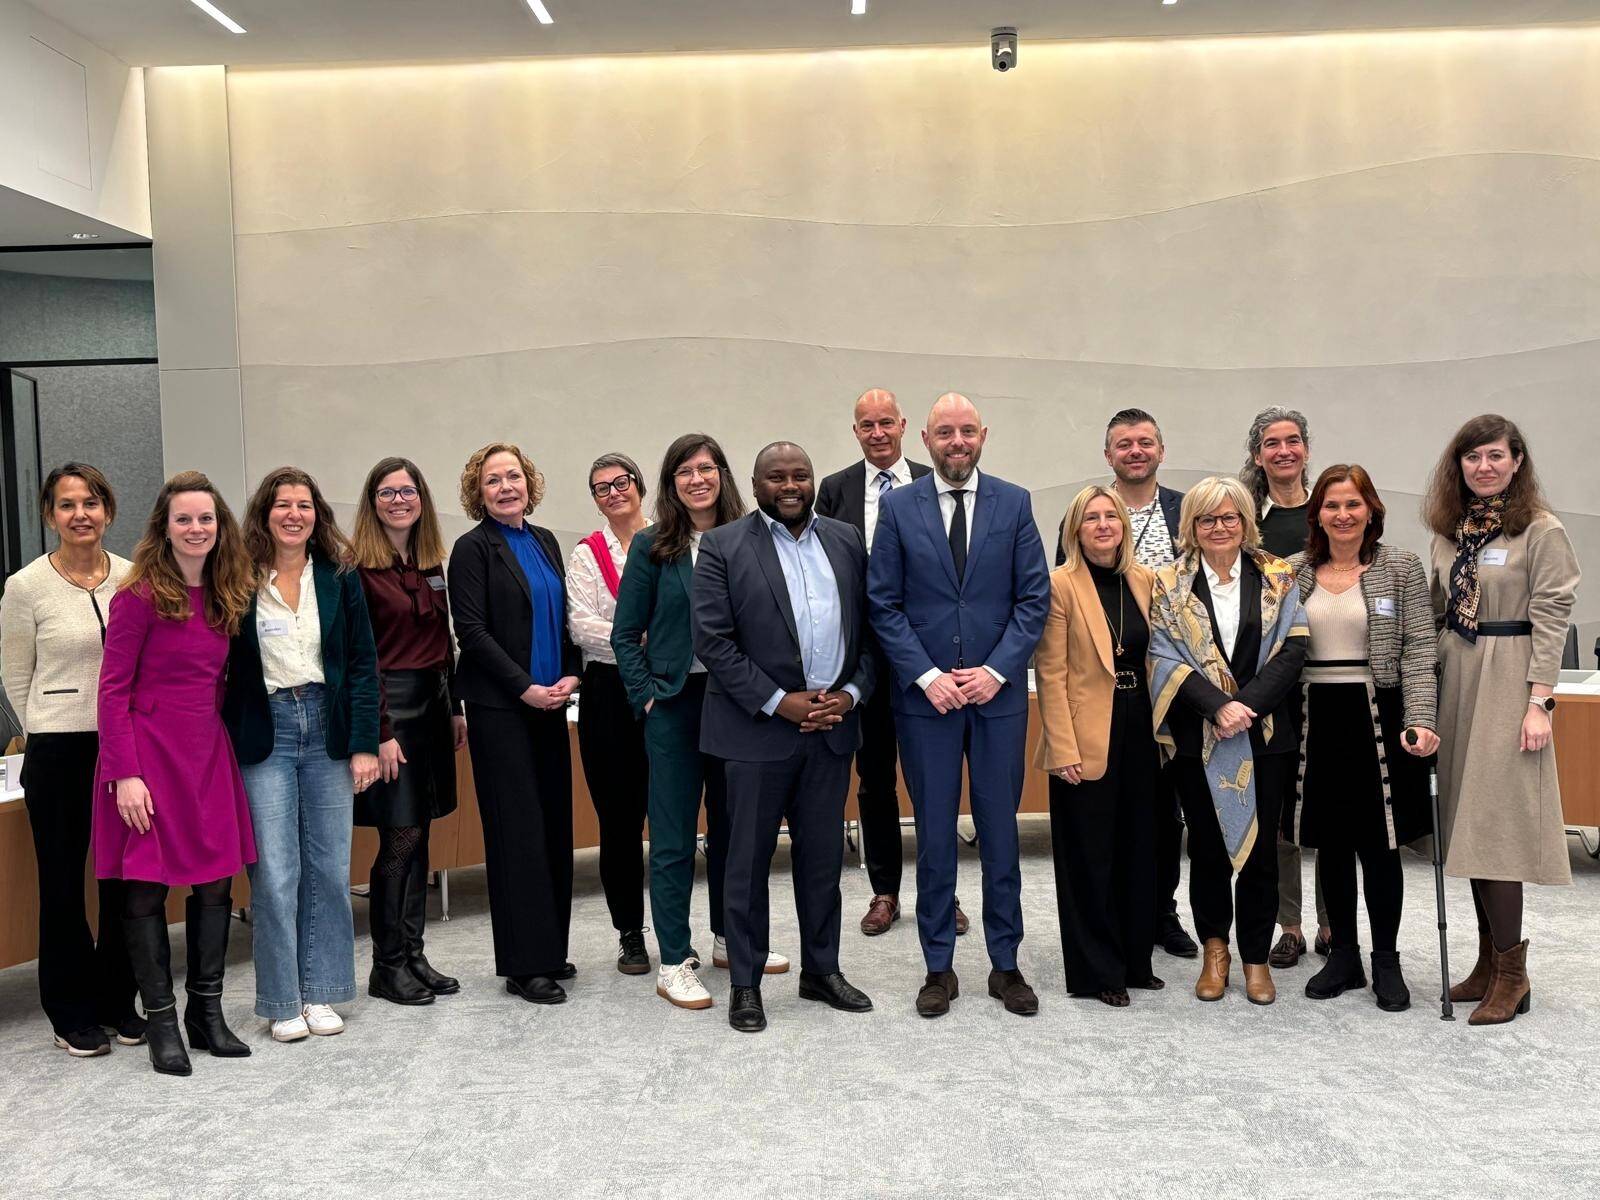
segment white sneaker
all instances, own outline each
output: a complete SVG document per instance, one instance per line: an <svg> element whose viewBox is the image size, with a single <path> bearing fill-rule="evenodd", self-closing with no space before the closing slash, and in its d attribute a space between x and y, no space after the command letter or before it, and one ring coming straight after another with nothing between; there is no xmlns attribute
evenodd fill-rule
<svg viewBox="0 0 1600 1200"><path fill-rule="evenodd" d="M713 1003L712 997L699 980L694 970L694 960L690 959L678 964L670 965L664 964L658 969L657 994L676 1006L689 1009L702 1009L711 1007Z"/></svg>
<svg viewBox="0 0 1600 1200"><path fill-rule="evenodd" d="M786 957L770 951L763 969L763 974L781 974L790 971L790 962ZM713 966L722 969L728 969L730 965L727 952L726 937L716 936L714 945Z"/></svg>
<svg viewBox="0 0 1600 1200"><path fill-rule="evenodd" d="M345 1023L332 1007L324 1004L311 1004L305 1006L303 1010L304 1022L311 1034L322 1036L331 1036L344 1032Z"/></svg>
<svg viewBox="0 0 1600 1200"><path fill-rule="evenodd" d="M273 1040L281 1042L291 1042L301 1040L307 1037L311 1031L305 1018L301 1016L292 1018L275 1020L271 1021L270 1032Z"/></svg>

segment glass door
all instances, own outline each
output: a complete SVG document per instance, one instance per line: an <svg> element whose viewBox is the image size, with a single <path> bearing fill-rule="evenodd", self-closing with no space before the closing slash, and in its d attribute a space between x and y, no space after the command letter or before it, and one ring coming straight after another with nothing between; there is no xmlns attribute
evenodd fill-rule
<svg viewBox="0 0 1600 1200"><path fill-rule="evenodd" d="M42 472L39 430L38 386L33 377L13 369L0 374L0 540L5 578L45 551L45 537L38 503Z"/></svg>

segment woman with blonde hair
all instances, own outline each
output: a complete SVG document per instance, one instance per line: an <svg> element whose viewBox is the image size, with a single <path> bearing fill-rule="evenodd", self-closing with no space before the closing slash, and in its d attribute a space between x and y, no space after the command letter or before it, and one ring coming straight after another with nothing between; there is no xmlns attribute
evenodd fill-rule
<svg viewBox="0 0 1600 1200"><path fill-rule="evenodd" d="M415 462L391 456L378 462L367 475L359 500L352 535L353 554L372 623L380 682L379 781L355 799L354 824L378 829L379 848L369 873L369 918L374 950L368 994L402 1005L420 1005L460 990L459 981L435 970L424 953L430 824L457 808L455 753L466 744L466 724L451 690L454 662L440 525L429 487Z"/></svg>
<svg viewBox="0 0 1600 1200"><path fill-rule="evenodd" d="M1042 730L1034 765L1049 772L1052 843L1067 989L1071 994L1095 996L1111 1008L1129 1005L1128 988L1158 989L1164 986L1150 965L1156 924L1155 833L1159 756L1154 736L1146 664L1150 638L1148 619L1154 574L1134 560L1127 507L1112 489L1091 485L1075 496L1063 526L1065 562L1051 574L1051 609L1035 656L1037 691Z"/></svg>
<svg viewBox="0 0 1600 1200"><path fill-rule="evenodd" d="M1276 839L1282 805L1295 786L1298 744L1294 718L1296 686L1307 653L1308 627L1291 567L1262 550L1250 492L1236 478L1212 476L1185 494L1180 517L1180 559L1157 574L1151 605L1151 670L1157 739L1175 759L1179 794L1189 832L1191 906L1203 944L1203 966L1195 990L1199 1000L1219 1001L1226 992L1231 963L1228 941L1237 906L1238 940L1250 1002L1269 1005L1277 997L1267 959L1278 899Z"/></svg>
<svg viewBox="0 0 1600 1200"><path fill-rule="evenodd" d="M233 875L257 857L247 797L218 705L230 644L251 604L254 575L237 526L224 500L203 473L189 471L176 474L163 485L121 588L110 603L98 698L99 758L95 776L94 851L97 878L124 880L123 930L148 1023L147 1040L152 1067L161 1074L189 1075L192 1068L177 1025L165 907L170 887L187 886L188 997L183 1023L191 1047L222 1057L243 1057L251 1052L227 1027L221 1008Z"/></svg>

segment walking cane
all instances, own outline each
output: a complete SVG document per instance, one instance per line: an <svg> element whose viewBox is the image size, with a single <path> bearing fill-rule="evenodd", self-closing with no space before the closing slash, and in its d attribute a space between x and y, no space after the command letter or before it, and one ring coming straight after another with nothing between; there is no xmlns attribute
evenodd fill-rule
<svg viewBox="0 0 1600 1200"><path fill-rule="evenodd" d="M1429 767L1429 783L1432 823L1432 858L1436 889L1437 926L1439 931L1442 986L1441 995L1441 1020L1454 1021L1449 978L1446 910L1441 841L1441 825L1438 792L1437 764ZM1419 740L1415 728L1406 730L1405 737L1408 744L1415 746Z"/></svg>

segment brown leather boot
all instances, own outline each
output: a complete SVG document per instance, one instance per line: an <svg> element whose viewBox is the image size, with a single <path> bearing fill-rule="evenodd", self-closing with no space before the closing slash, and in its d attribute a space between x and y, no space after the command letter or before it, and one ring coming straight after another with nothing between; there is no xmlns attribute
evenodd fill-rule
<svg viewBox="0 0 1600 1200"><path fill-rule="evenodd" d="M1277 993L1269 965L1264 963L1260 964L1245 963L1244 968L1247 999L1255 1005L1270 1005L1275 1001Z"/></svg>
<svg viewBox="0 0 1600 1200"><path fill-rule="evenodd" d="M1480 932L1478 959L1469 975L1459 983L1450 987L1449 998L1452 1003L1477 1002L1481 1000L1488 994L1494 949L1489 934Z"/></svg>
<svg viewBox="0 0 1600 1200"><path fill-rule="evenodd" d="M1525 940L1504 953L1493 950L1494 964L1487 994L1468 1019L1469 1025L1490 1025L1510 1022L1515 1016L1528 1012L1531 1006L1531 988L1526 969L1526 955L1529 942Z"/></svg>
<svg viewBox="0 0 1600 1200"><path fill-rule="evenodd" d="M1219 1001L1227 990L1231 959L1227 941L1219 938L1209 938L1204 941L1202 952L1202 970L1195 986L1195 996L1202 1001Z"/></svg>

